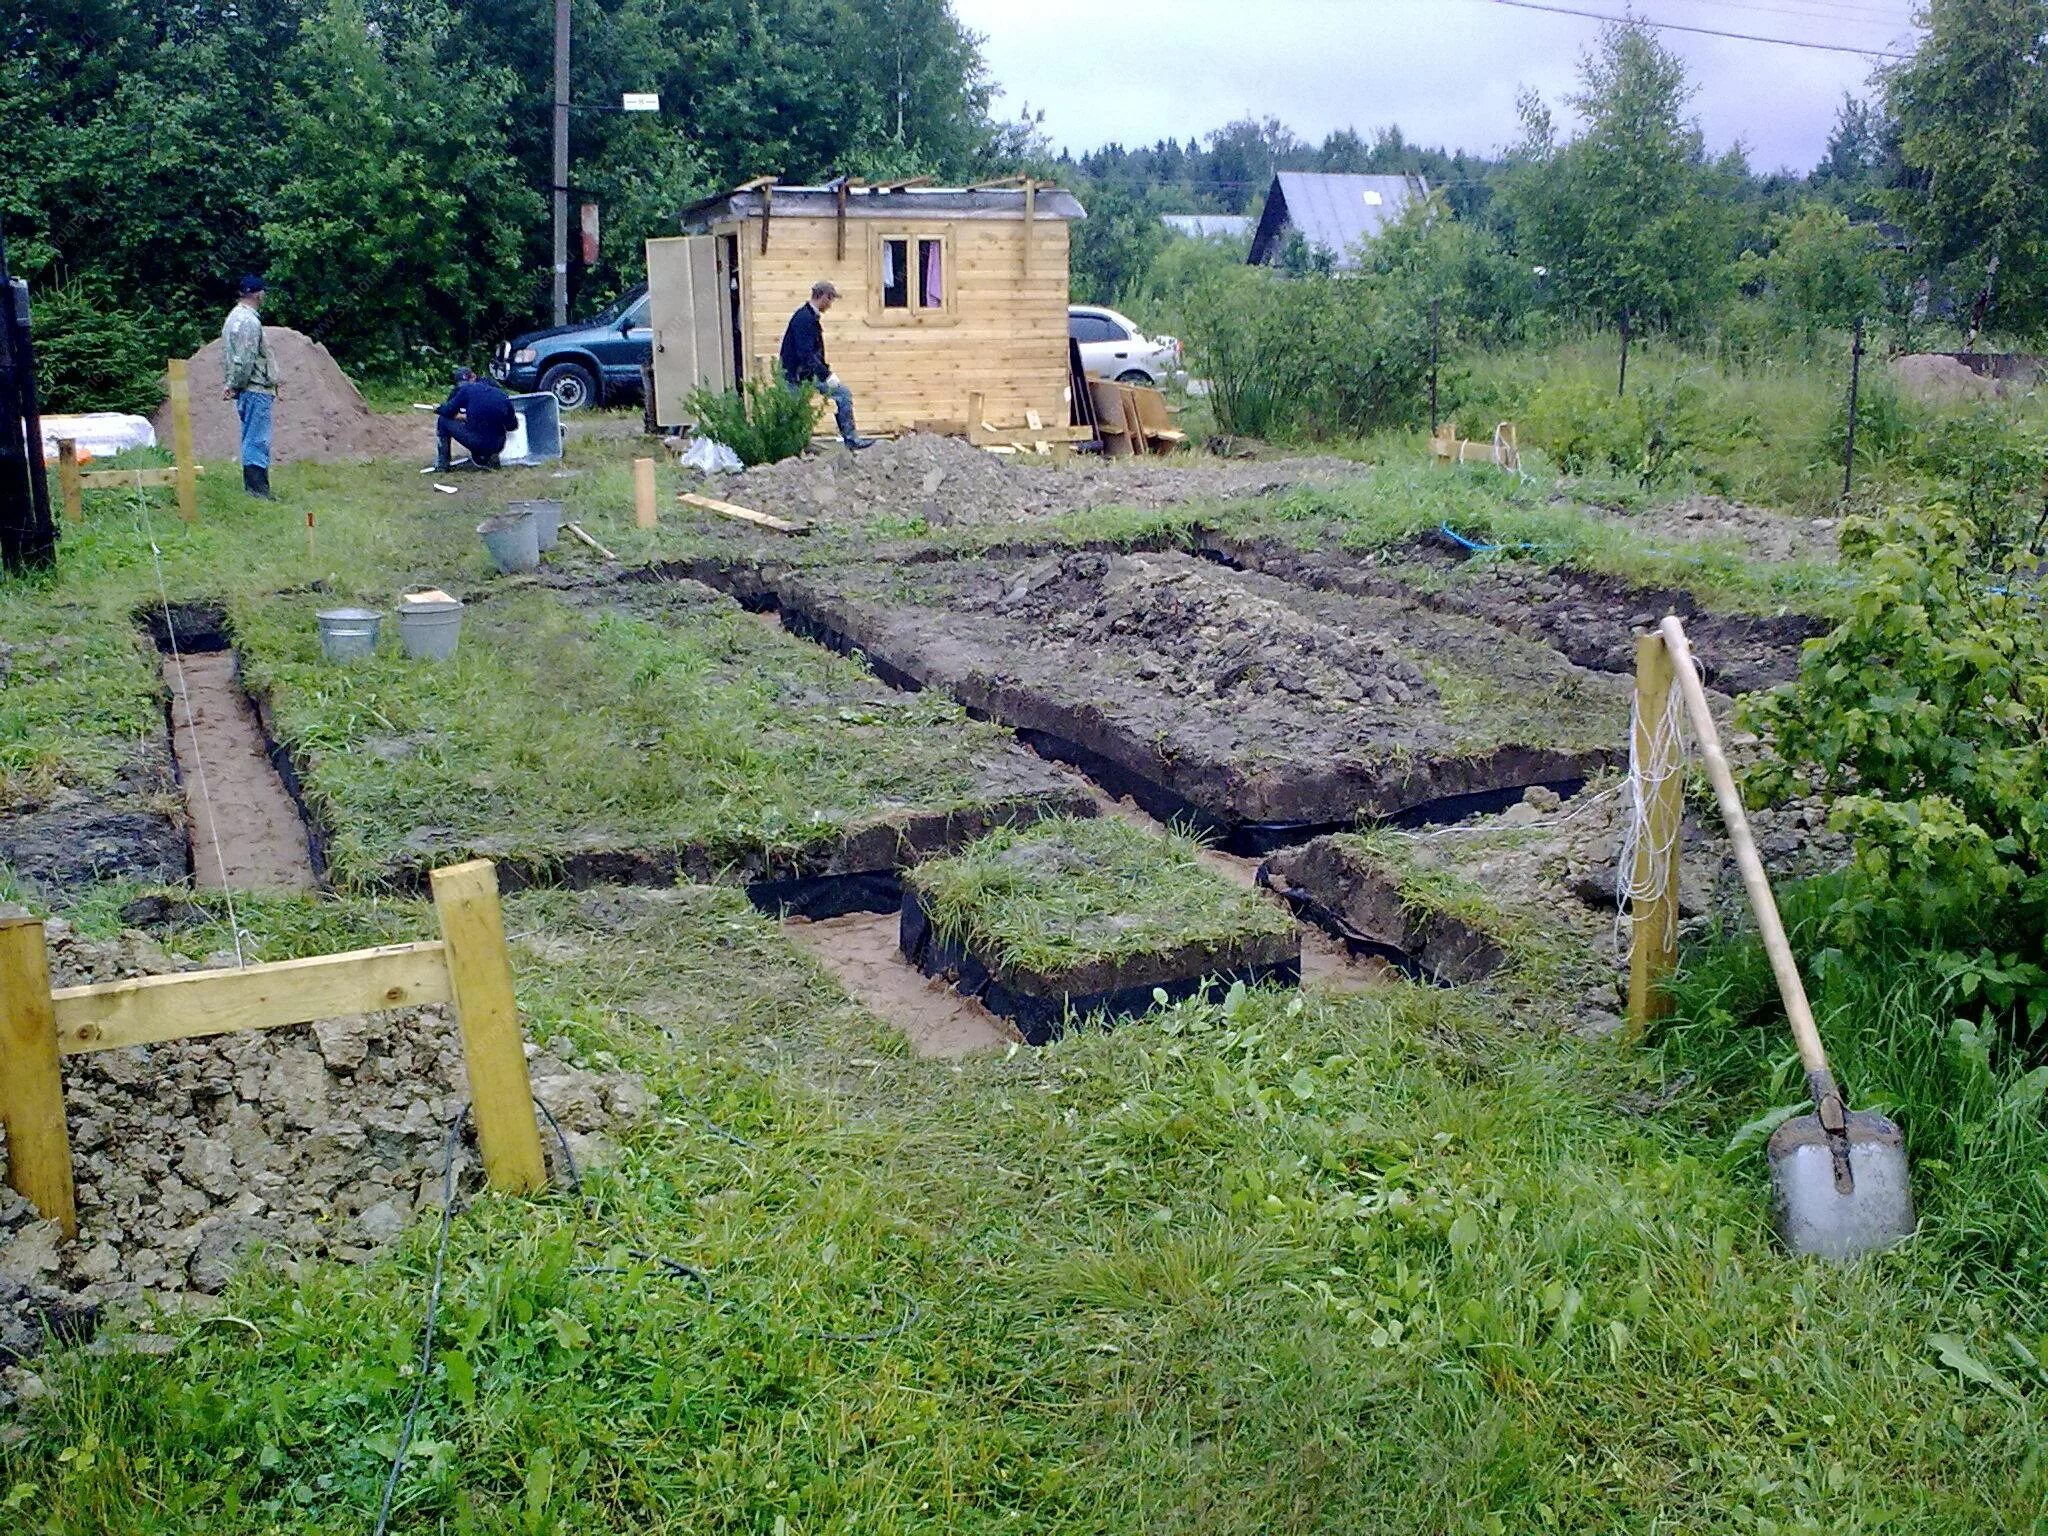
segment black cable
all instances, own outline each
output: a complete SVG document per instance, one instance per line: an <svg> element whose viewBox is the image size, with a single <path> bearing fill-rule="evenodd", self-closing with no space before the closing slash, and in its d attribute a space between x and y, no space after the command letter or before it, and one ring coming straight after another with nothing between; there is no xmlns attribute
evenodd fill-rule
<svg viewBox="0 0 2048 1536"><path fill-rule="evenodd" d="M428 1302L421 1337L421 1354L413 1395L403 1420L401 1432L382 1496L374 1536L383 1536L387 1529L394 1496L431 1373L432 1353L446 1257L455 1209L454 1188L455 1152L462 1126L469 1118L470 1106L466 1104L450 1125L444 1148L443 1205Z"/></svg>

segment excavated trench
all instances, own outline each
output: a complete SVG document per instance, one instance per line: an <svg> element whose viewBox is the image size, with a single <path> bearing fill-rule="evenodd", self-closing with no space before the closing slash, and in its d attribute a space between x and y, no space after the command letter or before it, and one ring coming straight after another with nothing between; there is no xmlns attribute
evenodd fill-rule
<svg viewBox="0 0 2048 1536"><path fill-rule="evenodd" d="M286 781L290 760L269 732L256 703L241 683L225 620L217 609L190 605L147 613L144 620L161 654L161 672L167 692L166 717L177 781L185 800L192 882L201 889L292 891L316 889L320 882L320 841L294 785Z"/></svg>

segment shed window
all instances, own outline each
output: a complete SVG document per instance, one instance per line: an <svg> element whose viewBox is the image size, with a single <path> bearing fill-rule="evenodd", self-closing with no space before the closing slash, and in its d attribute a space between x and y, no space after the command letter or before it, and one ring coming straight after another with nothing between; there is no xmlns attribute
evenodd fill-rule
<svg viewBox="0 0 2048 1536"><path fill-rule="evenodd" d="M873 296L869 319L871 323L912 323L951 320L950 234L890 233L877 236L874 247Z"/></svg>

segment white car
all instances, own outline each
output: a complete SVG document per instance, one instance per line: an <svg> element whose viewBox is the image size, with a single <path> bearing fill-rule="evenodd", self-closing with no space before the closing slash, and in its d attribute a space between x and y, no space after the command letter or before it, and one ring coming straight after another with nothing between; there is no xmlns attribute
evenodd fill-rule
<svg viewBox="0 0 2048 1536"><path fill-rule="evenodd" d="M1162 386L1181 370L1181 345L1174 337L1146 337L1130 319L1115 310L1097 306L1069 306L1069 334L1078 344L1084 371L1089 375L1126 383Z"/></svg>

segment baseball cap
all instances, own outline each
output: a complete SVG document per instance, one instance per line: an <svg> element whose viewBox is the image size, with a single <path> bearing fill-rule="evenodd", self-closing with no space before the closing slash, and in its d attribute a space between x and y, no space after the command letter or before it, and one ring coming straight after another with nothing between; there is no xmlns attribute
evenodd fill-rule
<svg viewBox="0 0 2048 1536"><path fill-rule="evenodd" d="M238 290L239 294L246 295L254 293L264 292L266 286L263 276L256 274L245 274L239 281Z"/></svg>

